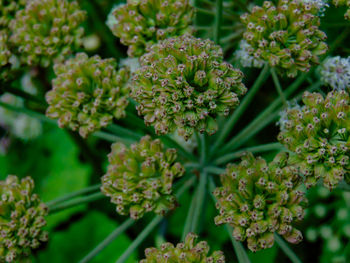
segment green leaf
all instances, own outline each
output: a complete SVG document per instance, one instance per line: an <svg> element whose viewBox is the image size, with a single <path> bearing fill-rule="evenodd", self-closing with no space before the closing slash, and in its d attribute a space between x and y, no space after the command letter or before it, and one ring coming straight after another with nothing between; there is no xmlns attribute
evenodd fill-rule
<svg viewBox="0 0 350 263"><path fill-rule="evenodd" d="M102 213L93 211L77 222L71 224L67 230L50 234L50 237L48 247L37 256L37 262L48 262L52 263L73 262L77 262L81 259L93 249L118 226L118 225ZM90 263L104 263L115 262L128 247L132 241L124 234L122 234L95 257ZM136 256L134 252L127 262L131 263L136 261Z"/></svg>

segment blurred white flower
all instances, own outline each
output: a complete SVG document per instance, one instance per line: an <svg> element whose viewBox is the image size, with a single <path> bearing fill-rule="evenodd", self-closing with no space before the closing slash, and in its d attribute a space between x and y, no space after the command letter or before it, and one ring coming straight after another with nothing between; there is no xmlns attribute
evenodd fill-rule
<svg viewBox="0 0 350 263"><path fill-rule="evenodd" d="M126 59L121 59L120 62L120 67L127 66L129 67L132 73L134 73L139 67L140 69L140 65L139 60L138 58L124 58Z"/></svg>
<svg viewBox="0 0 350 263"><path fill-rule="evenodd" d="M321 66L320 75L321 73L321 80L326 84L330 86L334 89L345 89L350 88L350 57L346 58L342 58L339 56L335 56L337 57L331 57L326 59Z"/></svg>
<svg viewBox="0 0 350 263"><path fill-rule="evenodd" d="M325 8L329 7L328 0L303 0L304 3L308 3L316 5L320 11L320 13L322 13L327 9Z"/></svg>
<svg viewBox="0 0 350 263"><path fill-rule="evenodd" d="M243 67L251 67L260 68L264 65L264 61L260 59L255 58L253 55L250 55L255 51L254 50L245 40L241 40L240 45L240 49L236 51L236 59L240 62Z"/></svg>

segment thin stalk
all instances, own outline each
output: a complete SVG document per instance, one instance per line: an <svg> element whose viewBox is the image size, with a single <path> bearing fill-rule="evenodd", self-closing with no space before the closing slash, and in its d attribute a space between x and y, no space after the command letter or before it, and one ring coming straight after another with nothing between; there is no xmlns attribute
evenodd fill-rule
<svg viewBox="0 0 350 263"><path fill-rule="evenodd" d="M280 150L284 148L284 146L282 144L278 143L268 143L270 144L266 144L250 147L231 153L224 155L216 159L213 163L213 164L217 165L221 165L238 158L245 152L258 153L266 152L271 151Z"/></svg>
<svg viewBox="0 0 350 263"><path fill-rule="evenodd" d="M187 234L191 231L191 227L192 223L193 215L196 204L196 196L195 194L192 198L186 218L186 220L184 226L181 240L184 241Z"/></svg>
<svg viewBox="0 0 350 263"><path fill-rule="evenodd" d="M273 80L275 87L285 107L286 107L288 106L287 102L286 97L283 92L282 88L277 75L276 72L277 71L273 68L270 69L270 70Z"/></svg>
<svg viewBox="0 0 350 263"><path fill-rule="evenodd" d="M96 193L75 199L61 204L56 205L49 209L49 213L52 214L78 205L87 203L95 201L106 197L103 193L99 192Z"/></svg>
<svg viewBox="0 0 350 263"><path fill-rule="evenodd" d="M205 169L206 172L211 173L216 175L220 175L224 173L225 171L225 169L219 167L211 166L207 166Z"/></svg>
<svg viewBox="0 0 350 263"><path fill-rule="evenodd" d="M233 229L231 226L227 225L226 224L226 229L229 236L233 245L235 252L236 255L239 263L250 263L250 260L242 244L234 239L233 234L232 236Z"/></svg>
<svg viewBox="0 0 350 263"><path fill-rule="evenodd" d="M194 161L194 162L197 161L196 157L191 153L188 151L177 142L169 136L167 135L164 135L159 137L159 138L168 148L172 148L172 147L177 149L177 150L181 155L189 160Z"/></svg>
<svg viewBox="0 0 350 263"><path fill-rule="evenodd" d="M215 29L214 36L214 40L217 45L220 45L220 39L221 35L220 34L221 30L221 26L223 10L223 0L216 0L216 14L215 19L216 17L215 24Z"/></svg>
<svg viewBox="0 0 350 263"><path fill-rule="evenodd" d="M200 219L202 214L204 201L206 196L206 187L207 183L208 175L206 171L203 171L200 175L200 179L198 187L196 192L195 199L195 204L190 231L190 232L194 232L197 233L198 231L198 227Z"/></svg>
<svg viewBox="0 0 350 263"><path fill-rule="evenodd" d="M235 252L236 255L239 263L250 263L249 257L248 256L244 248L240 242L238 242L234 239L232 234L233 230L231 226L227 225L226 224L226 228L233 245ZM212 200L213 198L214 203L218 202L213 194L216 188L215 183L212 177L210 177L209 182L209 189L211 194Z"/></svg>
<svg viewBox="0 0 350 263"><path fill-rule="evenodd" d="M225 44L235 39L240 38L244 31L243 29L239 30L238 31L227 36L223 38L222 38L220 42Z"/></svg>
<svg viewBox="0 0 350 263"><path fill-rule="evenodd" d="M55 206L60 203L67 201L76 197L80 195L83 195L94 191L100 189L101 185L102 184L95 184L97 185L90 186L80 190L70 193L58 198L48 202L46 204L49 208Z"/></svg>
<svg viewBox="0 0 350 263"><path fill-rule="evenodd" d="M265 127L278 116L280 109L278 108L281 103L281 98L279 97L272 103L247 126L236 136L233 138L226 144L221 149L220 153L224 153L228 151L233 150L238 148L258 132ZM290 96L299 86L302 82L301 79L305 79L307 74L297 79L294 83L287 88L284 93L286 97ZM311 87L313 88L317 87L322 84L318 82Z"/></svg>
<svg viewBox="0 0 350 263"><path fill-rule="evenodd" d="M133 143L134 141L135 140L125 139L127 138L122 138L118 136L101 131L98 131L92 134L92 135L101 139L112 142L116 142L119 141L124 143L125 144L129 145Z"/></svg>
<svg viewBox="0 0 350 263"><path fill-rule="evenodd" d="M5 91L11 94L29 101L35 102L40 105L47 106L47 102L43 99L38 96L35 96L17 88L10 87L9 85L2 85L1 88Z"/></svg>
<svg viewBox="0 0 350 263"><path fill-rule="evenodd" d="M260 73L257 79L254 83L252 87L242 101L240 105L230 117L222 129L222 132L219 133L219 135L214 144L211 151L212 153L216 151L217 149L223 142L226 139L233 127L237 122L250 104L253 99L255 95L259 90L262 85L266 80L269 75L268 65L266 64L263 69Z"/></svg>
<svg viewBox="0 0 350 263"><path fill-rule="evenodd" d="M122 263L126 261L134 251L143 241L153 230L163 219L163 217L161 216L156 216L146 227L137 237L131 244L128 248L116 262L117 263Z"/></svg>
<svg viewBox="0 0 350 263"><path fill-rule="evenodd" d="M16 112L23 113L34 118L36 118L42 121L52 124L57 125L57 121L50 119L43 114L34 111L23 107L19 107L8 104L1 101L0 102L0 107L3 107L9 110L15 111Z"/></svg>
<svg viewBox="0 0 350 263"><path fill-rule="evenodd" d="M279 235L275 233L274 236L276 242L283 251L288 257L291 261L293 263L302 263L302 262L298 257L292 250L288 245Z"/></svg>
<svg viewBox="0 0 350 263"><path fill-rule="evenodd" d="M95 257L105 248L112 242L121 234L126 231L129 227L135 223L135 220L134 220L130 218L129 219L119 226L109 235L97 246L89 253L82 259L78 262L81 263L86 263L90 261Z"/></svg>
<svg viewBox="0 0 350 263"><path fill-rule="evenodd" d="M200 145L201 145L200 149L201 163L202 167L203 165L204 167L207 160L207 152L208 154L207 147L207 139L208 139L206 135L202 134L200 136L199 134L200 141Z"/></svg>
<svg viewBox="0 0 350 263"><path fill-rule="evenodd" d="M112 124L107 127L107 130L113 133L118 136L125 137L127 137L131 139L138 140L142 137L142 135L138 133L120 126L116 124Z"/></svg>

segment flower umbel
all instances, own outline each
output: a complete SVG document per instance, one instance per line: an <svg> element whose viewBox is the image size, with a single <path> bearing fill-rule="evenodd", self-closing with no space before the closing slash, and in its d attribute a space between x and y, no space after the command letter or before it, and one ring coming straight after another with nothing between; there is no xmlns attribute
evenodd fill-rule
<svg viewBox="0 0 350 263"><path fill-rule="evenodd" d="M327 46L325 42L326 34L319 30L320 20L317 14L319 11L318 5L311 3L306 3L301 0L280 0L276 7L271 1L265 1L262 7L256 6L252 9L251 13L247 13L241 16L241 20L246 27L246 31L244 34L244 38L251 47L249 54L259 60L267 61L271 67L275 67L280 74L285 74L289 77L295 77L299 71L305 72L309 70L313 65L317 64L319 60L318 56L324 54L327 50Z"/></svg>
<svg viewBox="0 0 350 263"><path fill-rule="evenodd" d="M108 18L107 24L110 28L114 35L120 38L122 44L129 46L128 55L137 57L143 55L148 47L160 41L170 37L179 36L193 31L191 25L194 13L194 9L190 4L190 0L167 0L163 1L147 0L140 1L138 0L127 0L127 3L116 7L112 10Z"/></svg>
<svg viewBox="0 0 350 263"><path fill-rule="evenodd" d="M182 176L184 172L184 168L180 163L176 162L177 154L175 149L170 149L164 150L164 146L159 139L152 140L150 136L145 136L139 142L128 147L119 142L112 145L112 151L109 155L109 163L107 175L103 175L101 191L107 196L111 198L111 202L117 205L116 209L118 213L125 215L129 214L134 219L139 219L147 212L153 211L158 214L164 215L166 211L176 208L176 199L172 192L172 187L174 179Z"/></svg>
<svg viewBox="0 0 350 263"><path fill-rule="evenodd" d="M291 163L299 167L301 172L306 178L305 182L307 187L315 185L318 180L323 179L323 183L327 188L332 189L344 178L349 182L349 125L350 121L349 94L343 90L337 91L329 92L325 99L320 93L314 93L304 92L303 99L304 106L287 109L285 123L278 137L279 141L289 150L295 153L291 158Z"/></svg>
<svg viewBox="0 0 350 263"><path fill-rule="evenodd" d="M66 0L30 0L26 5L25 9L18 11L14 20L11 21L10 26L13 33L10 40L17 48L17 50L24 62L30 65L40 64L47 67L53 61L62 61L66 56L70 54L79 41L83 33L83 28L79 26L85 19L86 13L80 9L76 1L70 2Z"/></svg>
<svg viewBox="0 0 350 263"><path fill-rule="evenodd" d="M127 97L129 93L129 89L126 85L130 76L129 68L123 68L118 71L114 68L118 65L114 59L101 59L98 55L90 58L84 53L79 53L73 58L68 60L63 64L56 64L54 68L57 78L53 80L53 89L46 94L46 98L49 105L46 114L52 118L58 118L59 126L64 127L68 126L73 130L79 130L81 137L86 137L91 133L101 128L106 126L112 121L113 117L117 118L121 118L125 116L125 109L128 104Z"/></svg>
<svg viewBox="0 0 350 263"><path fill-rule="evenodd" d="M214 194L218 200L217 207L221 214L215 218L215 224L222 224L228 223L234 227L233 235L236 240L241 241L247 240L248 246L250 250L255 251L271 247L274 243L274 237L273 233L276 232L284 237L288 242L297 243L302 240L302 235L300 231L293 227L293 222L302 220L304 215L304 206L306 202L303 192L298 190L301 182L297 169L287 165L288 159L288 154L284 153L278 154L272 162L268 164L263 158L256 158L250 153L243 156L240 164L228 164L226 171L221 177L222 186L217 188L214 192Z"/></svg>
<svg viewBox="0 0 350 263"><path fill-rule="evenodd" d="M1 222L0 227L0 262L16 262L27 257L31 254L31 250L39 247L41 242L46 242L48 239L48 233L42 229L46 224L45 217L48 213L48 210L44 203L42 203L37 195L33 193L34 183L30 176L20 180L15 176L10 175L4 181L0 181L0 194L1 198L0 203L0 218Z"/></svg>
<svg viewBox="0 0 350 263"><path fill-rule="evenodd" d="M132 95L139 104L137 108L140 115L144 115L145 124L153 126L158 134L165 134L177 130L179 134L187 140L196 130L202 133L214 134L218 128L215 120L218 115L228 115L230 111L239 105L239 98L245 94L247 90L242 82L243 74L239 69L233 68L231 64L223 62L223 56L221 48L209 40L202 40L186 35L179 37L165 40L151 47L148 53L141 58L141 68L137 70L133 79L133 90Z"/></svg>
<svg viewBox="0 0 350 263"><path fill-rule="evenodd" d="M330 86L334 89L349 89L350 87L350 57L346 58L342 58L339 56L335 56L337 57L331 57L326 59L322 64L320 72L321 78L322 81Z"/></svg>
<svg viewBox="0 0 350 263"><path fill-rule="evenodd" d="M160 249L152 248L147 248L145 251L146 258L140 261L140 263L166 263L170 262L187 263L225 263L225 257L221 251L214 251L209 257L209 247L206 241L202 241L196 244L197 235L190 233L186 237L184 243L179 243L175 246L171 243L166 243L162 244Z"/></svg>

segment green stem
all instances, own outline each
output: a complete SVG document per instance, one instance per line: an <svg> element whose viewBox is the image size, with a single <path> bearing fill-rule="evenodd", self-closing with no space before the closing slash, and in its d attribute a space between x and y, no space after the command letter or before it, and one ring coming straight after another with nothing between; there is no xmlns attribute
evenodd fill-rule
<svg viewBox="0 0 350 263"><path fill-rule="evenodd" d="M287 102L286 97L283 92L282 88L277 75L276 72L277 71L273 68L270 69L270 70L273 80L275 87L285 107L286 107L288 106Z"/></svg>
<svg viewBox="0 0 350 263"><path fill-rule="evenodd" d="M38 96L35 96L17 88L9 87L11 86L7 85L2 84L1 87L1 89L18 97L20 97L26 100L38 103L40 105L47 106L47 102L43 99Z"/></svg>
<svg viewBox="0 0 350 263"><path fill-rule="evenodd" d="M97 246L88 254L81 260L80 259L79 263L86 263L92 260L92 259L112 242L121 234L128 229L131 225L135 223L135 222L133 219L129 218L129 219L119 226L109 235Z"/></svg>
<svg viewBox="0 0 350 263"><path fill-rule="evenodd" d="M135 141L126 138L122 138L106 132L100 131L98 131L92 134L92 135L101 139L112 142L120 142L118 141L125 143L123 144L129 145L133 143Z"/></svg>
<svg viewBox="0 0 350 263"><path fill-rule="evenodd" d="M137 237L128 248L116 262L117 263L122 263L126 261L134 251L143 241L153 230L163 219L163 217L161 216L156 216L146 227Z"/></svg>
<svg viewBox="0 0 350 263"><path fill-rule="evenodd" d="M216 14L215 19L216 17L215 26L214 40L217 45L220 45L220 40L221 34L220 36L221 28L222 17L223 9L223 0L216 0Z"/></svg>
<svg viewBox="0 0 350 263"><path fill-rule="evenodd" d="M100 189L101 185L102 184L98 184L96 185L90 186L86 188L70 193L58 198L48 202L46 204L49 208L55 206L60 203L67 201L76 197L80 195L86 194L94 191Z"/></svg>
<svg viewBox="0 0 350 263"><path fill-rule="evenodd" d="M191 231L191 227L192 223L193 215L195 209L196 203L196 195L194 195L193 197L192 195L191 205L190 203L189 209L187 214L186 219L184 226L181 240L184 241L187 234Z"/></svg>
<svg viewBox="0 0 350 263"><path fill-rule="evenodd" d="M113 123L114 124L110 124L107 128L107 130L118 136L123 137L128 137L131 139L135 140L139 140L142 136L142 135L129 129L127 129L118 125Z"/></svg>
<svg viewBox="0 0 350 263"><path fill-rule="evenodd" d="M78 205L87 203L95 201L106 197L103 193L99 192L96 193L75 199L52 207L49 209L49 213L52 214Z"/></svg>
<svg viewBox="0 0 350 263"><path fill-rule="evenodd" d="M211 166L207 166L205 169L206 172L217 175L221 175L221 174L225 173L225 169L219 167Z"/></svg>
<svg viewBox="0 0 350 263"><path fill-rule="evenodd" d="M240 150L236 152L231 153L221 156L214 161L213 164L217 165L221 165L238 158L245 152L258 153L266 152L270 151L281 150L285 147L282 144L278 143L268 143L270 144L266 144L250 147Z"/></svg>
<svg viewBox="0 0 350 263"><path fill-rule="evenodd" d="M248 140L262 129L272 122L278 115L280 111L280 108L278 108L281 104L281 98L279 97L272 103L247 126L236 136L233 138L226 144L222 148L219 152L221 154L226 152L231 151L236 149L242 145ZM288 87L284 93L286 97L290 96L302 83L301 79L305 80L307 73L296 80L293 84ZM313 90L322 84L318 82L312 86Z"/></svg>
<svg viewBox="0 0 350 263"><path fill-rule="evenodd" d="M198 232L200 218L204 219L201 217L203 214L203 206L206 195L206 187L207 183L208 175L206 171L203 171L200 175L200 181L196 191L195 197L195 204L190 231L191 232L199 233Z"/></svg>
<svg viewBox="0 0 350 263"><path fill-rule="evenodd" d="M234 126L240 118L250 104L255 95L259 90L262 85L266 80L269 75L268 65L266 64L263 69L260 73L257 79L254 83L252 87L242 101L240 105L234 112L227 121L222 129L222 132L220 132L218 137L215 142L214 146L212 148L211 152L214 153L217 149L224 141L227 137Z"/></svg>
<svg viewBox="0 0 350 263"><path fill-rule="evenodd" d="M233 245L237 258L239 263L250 263L250 260L242 244L234 239L232 232L233 232L233 228L231 226L227 225L226 224L226 229L229 236Z"/></svg>
<svg viewBox="0 0 350 263"><path fill-rule="evenodd" d="M291 261L293 263L302 263L302 262L298 257L292 250L288 245L279 235L275 233L274 236L276 242L283 251L288 257Z"/></svg>

